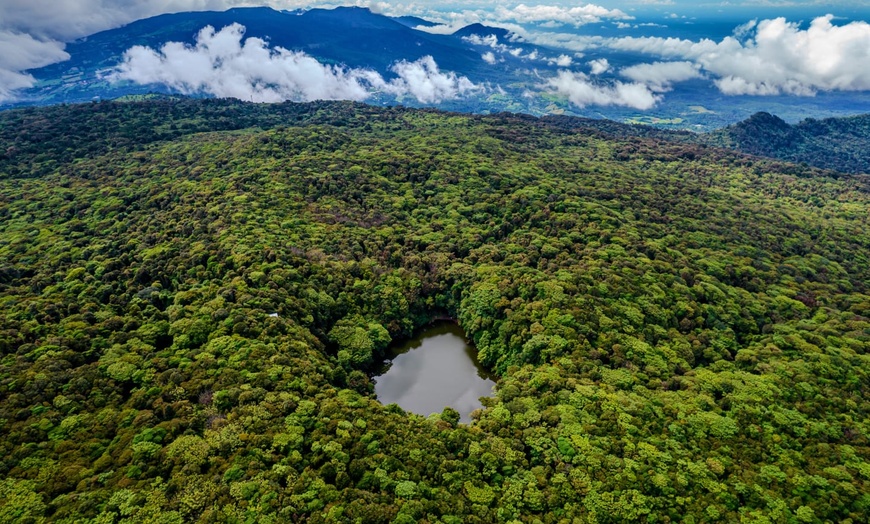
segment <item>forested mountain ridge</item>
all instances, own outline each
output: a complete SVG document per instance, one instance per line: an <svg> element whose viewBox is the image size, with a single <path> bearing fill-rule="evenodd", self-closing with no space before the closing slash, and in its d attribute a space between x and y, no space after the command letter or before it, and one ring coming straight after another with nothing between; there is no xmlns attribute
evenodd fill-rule
<svg viewBox="0 0 870 524"><path fill-rule="evenodd" d="M367 126L372 121L389 121L408 110L401 107L379 108L356 102L328 102L259 104L230 99L200 99L152 95L149 99L138 101L108 101L86 104L68 104L0 111L0 139L5 146L0 152L0 177L32 177L47 173L77 158L91 158L116 149L134 150L155 142L167 142L187 135L209 131L226 131L256 128L267 130L278 126L297 125ZM539 118L528 115L505 113L494 116L468 115L472 119L507 119L533 126L546 126L568 131L581 129L585 132L597 131L613 137L645 137L687 142L692 142L696 135L690 132L666 130L644 125L630 125L607 120L552 115ZM77 133L69 133L69 129L77 129Z"/></svg>
<svg viewBox="0 0 870 524"><path fill-rule="evenodd" d="M823 119L808 119L792 125L769 113L758 113L744 121L702 136L702 143L735 149L745 153L781 159L849 173L870 173L870 115Z"/></svg>
<svg viewBox="0 0 870 524"><path fill-rule="evenodd" d="M870 510L870 321L868 179L753 158L715 148L607 133L512 115L475 116L340 103L262 105L186 100L31 109L0 114L0 359L0 522L333 522L626 522L862 522ZM424 418L375 401L366 372L387 343L442 315L454 316L477 345L482 361L500 375L498 391L470 425L457 424L452 411Z"/></svg>
<svg viewBox="0 0 870 524"><path fill-rule="evenodd" d="M374 110L368 105L351 102L333 102L291 103L262 105L230 99L197 99L153 95L147 100L63 105L0 111L0 137L7 146L0 153L0 176L33 176L56 169L58 162L70 161L74 155L91 157L116 148L138 148L153 142L169 141L197 132L238 130L254 127L265 129L288 125L324 124L342 126L354 124L346 112L355 110L358 121L364 113L365 118L383 119L407 109L399 107ZM646 125L620 123L610 120L554 115L540 117L502 112L496 116L474 115L469 118L505 118L567 131L597 132L613 138L647 138L731 149L745 153L792 162L804 163L822 169L847 173L867 173L870 169L870 126L865 125L869 116L806 121L793 126L772 115L761 113L739 124L706 134L664 129ZM87 123L87 127L79 135L69 135L67 129ZM32 155L33 163L22 162L22 155ZM15 152L17 168L10 163Z"/></svg>

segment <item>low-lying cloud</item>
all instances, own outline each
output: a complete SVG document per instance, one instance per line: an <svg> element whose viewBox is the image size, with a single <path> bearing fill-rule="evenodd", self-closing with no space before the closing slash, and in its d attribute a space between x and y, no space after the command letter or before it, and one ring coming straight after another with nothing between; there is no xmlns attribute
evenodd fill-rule
<svg viewBox="0 0 870 524"><path fill-rule="evenodd" d="M589 61L588 64L592 75L599 75L603 74L607 72L611 69L609 62L606 58L602 58Z"/></svg>
<svg viewBox="0 0 870 524"><path fill-rule="evenodd" d="M32 87L36 80L25 71L69 59L69 55L64 52L64 43L101 31L117 27L135 20L169 12L215 10L222 10L239 3L232 0L2 0L0 4L0 102L17 99L16 91ZM266 0L268 4L287 4L285 0Z"/></svg>
<svg viewBox="0 0 870 524"><path fill-rule="evenodd" d="M721 92L730 95L813 95L820 91L859 91L870 90L870 24L862 21L837 26L832 23L833 15L815 18L806 30L782 17L741 25L732 37L727 37L718 43L708 39L694 41L672 38L625 38L612 40L604 45L616 50L640 52L671 58L681 58L692 62L699 68L714 77L714 82ZM649 70L650 75L662 72ZM634 79L641 72L635 71Z"/></svg>
<svg viewBox="0 0 870 524"><path fill-rule="evenodd" d="M30 74L23 72L28 69L47 65L59 61L68 59L69 55L64 50L63 44L55 41L45 41L37 39L28 34L18 33L10 31L0 31L0 102L14 99L16 90L31 87L36 81Z"/></svg>
<svg viewBox="0 0 870 524"><path fill-rule="evenodd" d="M671 90L672 84L703 77L699 65L686 61L678 62L657 62L649 64L640 64L620 69L620 75L630 80L647 85L653 92L665 92Z"/></svg>
<svg viewBox="0 0 870 524"><path fill-rule="evenodd" d="M536 5L528 6L524 4L520 4L512 9L508 9L502 6L497 7L493 16L497 21L514 21L518 23L544 23L552 26L553 22L572 25L576 27L594 23L598 23L606 19L615 20L629 20L634 18L619 9L608 9L604 7L592 4L568 8L555 5Z"/></svg>
<svg viewBox="0 0 870 524"><path fill-rule="evenodd" d="M258 102L303 101L326 99L365 100L378 91L399 97L411 96L422 103L435 103L459 97L480 88L467 78L451 72L442 72L432 57L427 56L413 62L399 61L390 68L397 76L388 81L375 71L367 69L355 69L323 64L305 53L292 51L279 47L272 48L261 38L244 38L245 27L239 24L233 24L218 31L208 25L199 32L193 46L169 41L158 50L136 45L124 53L123 61L109 77L114 81L125 80L140 84L161 84L185 94L205 93L220 97L231 97Z"/></svg>
<svg viewBox="0 0 870 524"><path fill-rule="evenodd" d="M641 83L625 83L617 81L609 85L594 83L586 74L561 70L555 77L548 80L546 87L552 92L564 96L573 104L581 108L589 106L618 106L629 107L641 110L651 109L660 99L659 95L654 94L649 87Z"/></svg>
<svg viewBox="0 0 870 524"><path fill-rule="evenodd" d="M445 100L453 99L481 89L466 77L460 76L453 72L441 72L432 56L427 56L413 62L402 61L393 65L390 69L399 76L390 82L380 86L376 83L384 81L380 79L369 79L372 85L390 93L400 96L407 94L412 96L422 103L435 103Z"/></svg>
<svg viewBox="0 0 870 524"><path fill-rule="evenodd" d="M529 29L608 22L622 26L630 21L633 27L658 24L636 24L629 13L592 4L565 7L563 1L544 4L505 4L500 2L481 8L482 3L442 2L426 4L372 0L354 0L350 3L389 15L414 14L444 24L424 30L448 33L475 21L513 31L512 39L501 43L491 34L476 44L492 48L480 50L482 61L494 64L511 55L528 60L541 60L558 67L571 67L573 59L567 55L543 56L527 54L513 43L524 42L581 53L595 49L649 54L653 62L610 71L606 62L591 66L593 75L617 74L630 83L605 85L594 82L580 89L599 94L619 91L619 86L640 85L653 95L666 91L675 83L697 77L709 78L722 93L733 95L813 95L821 91L870 91L870 23L862 21L836 25L833 15L816 18L808 27L782 18L750 22L735 29L734 35L721 40L644 37L609 38ZM159 49L131 48L115 76L137 82L162 83L184 92L201 92L256 100L328 98L366 99L377 91L435 102L478 90L467 78L439 70L436 63L423 60L394 64L395 77L387 80L373 71L322 65L310 55L267 46L262 40L227 37L233 52L213 62L219 56L222 31L214 32L208 48L167 45ZM0 103L15 98L16 91L32 86L36 80L26 71L69 58L62 43L139 19L167 12L221 10L234 6L265 5L282 9L335 6L349 2L293 0L5 0L0 3ZM638 0L644 4L670 5L673 0ZM181 58L192 59L188 70Z"/></svg>
<svg viewBox="0 0 870 524"><path fill-rule="evenodd" d="M393 16L399 12L406 14L413 13L440 24L433 26L418 26L418 30L435 34L450 34L463 27L476 23L507 29L517 34L526 34L523 24L546 28L551 28L567 25L578 27L589 24L599 23L608 20L614 21L633 20L634 17L618 9L610 9L594 4L572 7L566 7L559 5L532 5L520 4L510 9L500 4L493 9L469 9L458 11L443 11L436 9L424 8L418 4L409 4L398 10L396 6L381 6L377 9ZM415 9L407 9L412 5Z"/></svg>
<svg viewBox="0 0 870 524"><path fill-rule="evenodd" d="M741 44L734 38L723 41L719 48L730 51L727 55L699 57L698 61L704 68L720 77L716 84L725 94L776 94L783 93L801 95L813 94L818 91L857 91L870 89L870 23L856 22L841 26L832 25L833 15L814 19L807 30L801 30L798 25L781 18L759 22L753 36Z"/></svg>

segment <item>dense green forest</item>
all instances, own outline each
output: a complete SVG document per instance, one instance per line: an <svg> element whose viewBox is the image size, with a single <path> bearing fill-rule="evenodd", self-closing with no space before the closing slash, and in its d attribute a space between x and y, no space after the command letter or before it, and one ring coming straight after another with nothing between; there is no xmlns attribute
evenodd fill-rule
<svg viewBox="0 0 870 524"><path fill-rule="evenodd" d="M0 522L129 523L232 522L645 522L860 523L870 514L870 231L870 179L744 156L721 149L509 115L474 116L343 103L257 105L215 100L159 100L135 103L104 103L8 111L0 119ZM376 402L369 373L387 345L442 315L455 318L476 345L483 363L499 375L497 392L466 426L450 408L427 418Z"/></svg>
<svg viewBox="0 0 870 524"><path fill-rule="evenodd" d="M761 112L744 121L705 135L701 135L701 142L735 149L750 154L776 158L844 172L870 174L870 115L823 119L807 119L793 126L773 115Z"/></svg>

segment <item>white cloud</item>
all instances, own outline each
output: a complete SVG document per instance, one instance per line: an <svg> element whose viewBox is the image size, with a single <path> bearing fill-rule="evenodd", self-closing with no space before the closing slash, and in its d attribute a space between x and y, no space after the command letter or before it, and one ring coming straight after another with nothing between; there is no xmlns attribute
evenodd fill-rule
<svg viewBox="0 0 870 524"><path fill-rule="evenodd" d="M374 72L350 71L332 66L325 66L306 54L280 49L270 50L262 39L249 38L242 42L244 27L237 23L216 32L211 26L203 29L197 34L195 47L176 42L165 43L159 51L138 45L125 52L123 60L114 78L142 84L163 84L182 93L208 93L221 97L230 97L261 102L276 102L286 100L342 99L363 100L370 95L364 83Z"/></svg>
<svg viewBox="0 0 870 524"><path fill-rule="evenodd" d="M544 58L536 48L523 56L524 49L520 47L511 47L507 45L499 43L498 37L493 34L484 36L473 34L468 36L462 37L462 40L473 45L483 46L487 46L500 53L509 54L517 58L534 61L539 60L545 61L551 65L556 65L560 67L567 67L571 65L573 60L570 56L563 54L555 58ZM484 60L490 63L495 63L496 58L494 52L488 52L483 55ZM511 41L521 41L524 39L512 32L508 38Z"/></svg>
<svg viewBox="0 0 870 524"><path fill-rule="evenodd" d="M142 18L170 12L216 10L237 6L265 5L280 9L358 5L389 15L415 14L445 25L420 30L448 33L474 22L510 29L517 40L575 52L606 48L650 54L664 60L692 62L726 94L780 94L811 95L820 91L847 91L870 90L870 25L865 20L834 26L834 16L816 18L808 28L781 18L749 22L735 29L733 36L717 41L706 39L695 41L673 38L606 38L554 32L528 31L518 24L532 24L538 27L575 26L606 21L622 27L634 18L624 11L591 4L571 6L567 1L557 0L544 4L489 3L468 1L439 1L422 4L403 0L353 0L349 2L308 0L0 0L0 101L14 98L16 90L31 86L35 80L25 71L68 58L61 43ZM354 81L368 91L378 89L365 73L320 65L323 83L315 92L329 94L331 89L348 89L355 94ZM296 68L308 67L310 56L272 49L273 60L286 64L296 61ZM258 96L267 96L272 88L277 97L288 85L278 83L279 88L267 84L257 91ZM208 86L234 90L233 79L209 81ZM511 51L522 57L522 50L492 46L492 58ZM634 0L635 4L675 5L674 0ZM308 81L300 80L298 96L304 96ZM647 87L655 88L657 84L644 82ZM271 78L269 72L262 72L263 78ZM560 58L552 62L561 67ZM255 54L256 46L247 53Z"/></svg>
<svg viewBox="0 0 870 524"><path fill-rule="evenodd" d="M569 33L545 32L525 32L523 36L524 41L530 43L541 46L576 52L583 52L588 50L601 48L613 41L600 36L580 35Z"/></svg>
<svg viewBox="0 0 870 524"><path fill-rule="evenodd" d="M728 53L706 54L696 59L707 70L720 77L719 88L726 94L776 94L783 93L801 95L813 94L818 91L849 91L870 90L870 23L856 22L841 26L833 26L832 15L814 19L806 31L782 18L760 21L743 45L732 38L726 38L718 47Z"/></svg>
<svg viewBox="0 0 870 524"><path fill-rule="evenodd" d="M443 24L431 26L417 26L413 29L423 32L439 35L450 35L469 24L460 23L455 25L449 24Z"/></svg>
<svg viewBox="0 0 870 524"><path fill-rule="evenodd" d="M498 61L497 60L493 52L489 51L480 56L482 59L489 64L494 64Z"/></svg>
<svg viewBox="0 0 870 524"><path fill-rule="evenodd" d="M468 36L462 37L462 40L475 45L486 46L494 48L497 48L499 45L497 36L493 34L486 36L476 35L478 34L473 34Z"/></svg>
<svg viewBox="0 0 870 524"><path fill-rule="evenodd" d="M590 82L589 77L581 73L574 73L562 70L555 78L549 79L546 86L550 91L566 97L570 102L579 107L612 105L630 107L640 110L647 110L655 106L661 97L656 95L645 85L638 83L631 83L615 82L611 85L600 85Z"/></svg>
<svg viewBox="0 0 870 524"><path fill-rule="evenodd" d="M604 7L591 4L570 8L554 5L538 5L528 6L524 4L520 4L512 9L508 9L502 6L496 8L494 14L495 19L503 21L511 20L520 23L546 23L550 25L555 22L572 25L576 27L592 23L598 23L605 19L620 20L629 20L634 18L618 9L608 9Z"/></svg>
<svg viewBox="0 0 870 524"><path fill-rule="evenodd" d="M707 39L696 42L671 38L624 38L611 41L607 45L613 49L637 51L667 57L679 57L690 60L717 78L716 84L724 94L776 95L780 94L811 95L819 91L851 91L870 90L870 24L862 21L839 26L832 25L833 15L816 18L806 30L782 18L747 23L737 28L734 37L727 37L717 43Z"/></svg>
<svg viewBox="0 0 870 524"><path fill-rule="evenodd" d="M734 29L733 34L737 39L742 39L748 35L757 27L758 21L757 19L753 19L739 26Z"/></svg>
<svg viewBox="0 0 870 524"><path fill-rule="evenodd" d="M15 100L17 90L31 87L35 81L33 77L24 71L68 59L69 55L63 51L66 42L104 30L120 26L138 19L168 12L210 9L226 9L232 2L228 0L1 0L0 5L0 101Z"/></svg>
<svg viewBox="0 0 870 524"><path fill-rule="evenodd" d="M0 102L16 99L16 90L32 87L36 80L29 74L22 72L28 69L42 66L68 59L69 55L64 50L64 44L53 41L43 41L26 34L0 30Z"/></svg>
<svg viewBox="0 0 870 524"><path fill-rule="evenodd" d="M653 92L665 92L671 89L672 84L702 77L699 66L691 62L682 61L680 62L657 62L650 64L639 64L621 69L620 75L630 80L647 85Z"/></svg>
<svg viewBox="0 0 870 524"><path fill-rule="evenodd" d="M210 26L199 31L194 47L173 41L166 43L158 51L138 45L125 52L122 62L110 78L114 80L127 80L140 84L162 84L183 93L207 93L221 97L230 97L261 102L276 102L285 100L306 101L321 99L366 100L375 90L398 96L410 95L423 103L434 103L457 97L477 89L471 81L452 72L442 73L430 55L414 62L401 61L391 67L397 77L389 82L376 72L363 69L350 69L322 64L306 53L289 51L279 47L271 48L260 38L243 38L245 28L237 23L216 31Z"/></svg>
<svg viewBox="0 0 870 524"><path fill-rule="evenodd" d="M416 27L415 29L436 34L451 34L461 28L474 23L481 23L489 26L504 28L523 35L525 31L519 24L534 24L546 28L554 28L563 25L571 25L575 27L607 20L632 20L633 17L618 9L611 9L591 4L574 7L565 7L558 5L530 5L520 4L512 8L507 8L501 5L485 9L466 9L458 11L446 11L429 8L424 8L417 4L408 4L407 10L413 10L416 15L425 17L441 25L430 27Z"/></svg>
<svg viewBox="0 0 870 524"><path fill-rule="evenodd" d="M565 54L561 54L556 58L549 61L549 63L554 64L559 67L567 67L571 66L573 62L573 58L570 56Z"/></svg>
<svg viewBox="0 0 870 524"><path fill-rule="evenodd" d="M590 71L592 75L600 75L609 71L611 67L608 60L605 57L600 59L593 60L587 63L590 67Z"/></svg>
<svg viewBox="0 0 870 524"><path fill-rule="evenodd" d="M68 41L100 31L117 27L135 20L164 13L188 11L223 10L236 5L272 5L303 4L303 2L286 2L282 0L237 2L230 0L3 0L0 4L0 26L28 33L37 37Z"/></svg>
<svg viewBox="0 0 870 524"><path fill-rule="evenodd" d="M666 38L658 37L623 37L616 39L602 39L588 42L589 47L603 47L620 51L629 51L659 56L666 58L680 58L693 59L708 54L716 53L718 46L714 41L706 39L696 42L689 40L670 37Z"/></svg>
<svg viewBox="0 0 870 524"><path fill-rule="evenodd" d="M435 103L449 99L454 99L466 94L476 91L480 88L471 82L468 78L459 76L452 72L442 73L431 56L426 56L414 62L400 61L391 68L400 77L392 82L385 88L396 94L408 93L422 103Z"/></svg>

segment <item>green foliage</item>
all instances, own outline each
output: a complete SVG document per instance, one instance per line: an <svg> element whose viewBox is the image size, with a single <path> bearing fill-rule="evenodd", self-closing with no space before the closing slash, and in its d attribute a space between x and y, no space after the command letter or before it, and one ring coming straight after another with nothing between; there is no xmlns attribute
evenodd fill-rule
<svg viewBox="0 0 870 524"><path fill-rule="evenodd" d="M235 101L185 101L75 106L2 114L25 127L0 132L0 438L0 521L70 522L386 522L863 521L870 506L870 395L870 292L867 180L741 156L722 150L588 130L573 120L461 115L340 103L258 106ZM468 426L450 409L428 419L376 402L368 375L388 345L434 319L456 318L500 382ZM185 132L167 133L172 121L183 121ZM231 133L215 122L235 122Z"/></svg>
<svg viewBox="0 0 870 524"><path fill-rule="evenodd" d="M821 168L850 173L870 173L870 158L866 155L870 142L870 114L843 118L808 119L792 126L777 117L763 112L754 115L746 120L701 137L702 142L733 148L746 153L771 157L793 162L809 164ZM811 204L815 205L818 201L812 199Z"/></svg>
<svg viewBox="0 0 870 524"><path fill-rule="evenodd" d="M352 317L339 320L328 334L328 339L338 346L338 359L343 365L359 367L370 364L375 356L380 356L391 340L389 332L380 324L376 322L368 322L358 315Z"/></svg>

